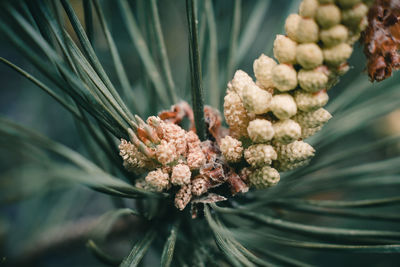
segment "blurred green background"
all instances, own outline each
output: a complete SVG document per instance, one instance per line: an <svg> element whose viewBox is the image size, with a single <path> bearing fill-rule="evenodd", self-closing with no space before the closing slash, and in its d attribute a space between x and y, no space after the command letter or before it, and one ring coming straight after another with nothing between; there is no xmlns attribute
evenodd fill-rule
<svg viewBox="0 0 400 267"><path fill-rule="evenodd" d="M19 158L7 156L13 148L12 146L0 149L0 211L0 265L43 266L102 266L85 247L89 230L95 223L97 217L113 207L113 201L109 197L80 186L47 179L29 179L29 175L22 175L25 179L5 179L16 176L15 167L24 162L24 155ZM34 129L89 157L79 136L79 132L69 113L51 98L28 81L4 65L0 65L0 113L12 120ZM252 74L252 63L262 52L272 57L272 46L276 33L283 33L283 23L289 13L296 11L300 1L263 1L247 0L242 2L241 28L249 29L239 36L239 44L235 54L235 69L239 68ZM190 103L187 23L185 11L185 1L159 0L159 9L167 50L179 96ZM142 65L121 21L119 13L112 0L102 1L103 8L134 90L137 97L138 109L143 118L156 114L157 98L146 97L148 90L152 90ZM233 1L229 0L213 1L217 29L219 67L218 78L219 90L223 91L232 74L227 72L226 63L228 61L230 30L232 23ZM400 114L394 113L389 117L374 120L351 134L333 144L338 150L376 140L384 136L400 134ZM351 69L329 93L332 102L345 90L351 90L355 86L354 82L366 84L368 80L365 70L365 59L360 45L356 44L354 53L350 61ZM204 85L206 103L211 103L211 76L208 64L213 55L209 46L211 35L206 25L207 19L201 11L199 17ZM6 40L4 36L0 35L0 50L1 55L29 72L38 73L20 53ZM339 253L314 253L293 249L293 254L327 266L335 266L345 261ZM116 80L110 55L100 30L95 24L95 48L101 62L113 81ZM117 232L110 240L109 247L117 256L123 256L129 253L130 243L128 236ZM148 4L146 0L132 1L132 7L142 31L147 32ZM374 262L374 266L398 266L400 257L396 255L381 256L365 255L363 263ZM370 159L378 159L398 152L399 147L391 146L364 156ZM154 251L149 251L142 266L157 266L159 255ZM390 81L384 82L374 90L385 90L385 83L391 85L398 83L400 78L397 73ZM151 50L155 50L154 36L144 34ZM76 11L82 15L80 0L72 1ZM345 260L348 266L360 262L359 258L352 263L352 257L348 255ZM363 95L358 95L357 99L349 100L348 104L362 99ZM399 223L392 223L391 228L399 230ZM135 226L134 221L127 225L122 224L121 228ZM125 201L126 205L133 206L132 201ZM17 171L26 172L30 170L17 168ZM132 236L138 233L134 230L130 231ZM334 219L326 218L335 224ZM327 254L331 262L326 261ZM219 101L222 103L223 93Z"/></svg>

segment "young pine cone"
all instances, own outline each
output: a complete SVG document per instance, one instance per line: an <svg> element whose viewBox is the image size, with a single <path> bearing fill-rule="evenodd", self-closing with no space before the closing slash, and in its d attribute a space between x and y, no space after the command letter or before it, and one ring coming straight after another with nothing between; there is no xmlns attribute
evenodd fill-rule
<svg viewBox="0 0 400 267"><path fill-rule="evenodd" d="M243 155L243 151L242 142L236 139L231 137L229 135L221 139L220 149L225 158L228 162L236 162L240 161Z"/></svg>
<svg viewBox="0 0 400 267"><path fill-rule="evenodd" d="M146 184L148 185L151 190L157 192L161 192L169 188L170 184L169 183L169 175L161 169L157 169L157 170L149 172L145 179Z"/></svg>
<svg viewBox="0 0 400 267"><path fill-rule="evenodd" d="M255 144L257 145L252 145L245 150L244 155L247 162L251 165L255 167L258 166L269 165L273 162L272 161L277 159L277 154L273 147L271 145L261 144Z"/></svg>
<svg viewBox="0 0 400 267"><path fill-rule="evenodd" d="M182 185L189 184L191 180L191 172L189 166L184 164L176 164L172 169L171 179L171 183L175 185Z"/></svg>
<svg viewBox="0 0 400 267"><path fill-rule="evenodd" d="M304 165L308 163L310 159L314 156L315 151L312 146L302 141L296 141L286 145L280 145L276 146L278 157L277 162L273 164L275 164L280 171L285 171L294 169Z"/></svg>
<svg viewBox="0 0 400 267"><path fill-rule="evenodd" d="M242 136L247 136L247 127L249 122L249 118L246 110L240 97L236 92L229 90L226 95L224 99L224 113L225 119L230 128L230 132L233 138L238 138Z"/></svg>
<svg viewBox="0 0 400 267"><path fill-rule="evenodd" d="M250 174L249 179L250 184L255 187L259 189L261 189L269 187L275 185L279 182L280 178L279 172L275 169L269 166L265 166L261 168L256 170L252 173Z"/></svg>
<svg viewBox="0 0 400 267"><path fill-rule="evenodd" d="M321 126L327 122L328 120L332 118L332 115L326 110L322 108L317 109L317 110L309 112L298 112L293 118L293 120L297 122L301 127L308 128L313 128Z"/></svg>

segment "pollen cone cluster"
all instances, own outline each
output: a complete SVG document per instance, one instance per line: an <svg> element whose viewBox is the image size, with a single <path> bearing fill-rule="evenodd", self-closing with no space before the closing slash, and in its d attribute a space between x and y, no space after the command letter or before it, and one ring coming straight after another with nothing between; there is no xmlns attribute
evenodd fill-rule
<svg viewBox="0 0 400 267"><path fill-rule="evenodd" d="M220 112L209 107L204 107L204 113L208 140L201 142L195 132L193 112L188 104L184 102L176 104L168 111L161 112L158 117L149 117L146 122L137 117L132 124L134 129L128 129L130 141L122 139L119 148L126 170L144 176L136 181L136 187L157 192L167 192L175 197L175 206L180 210L184 210L188 203L192 203L192 216L195 217L197 204L226 200L226 196L247 192L250 186L260 189L276 185L280 179L280 172L289 171L308 164L315 153L314 148L303 140L317 133L332 116L324 107L328 101L328 91L349 68L346 60L352 55L353 45L367 25L366 15L369 8L360 0L303 0L299 8L299 13L289 15L285 24L286 35L277 35L274 44L274 59L263 54L254 61L253 68L255 80L243 70L238 70L230 82L224 100L224 117L230 129L221 128ZM187 131L180 127L183 117L188 117L193 131Z"/></svg>
<svg viewBox="0 0 400 267"><path fill-rule="evenodd" d="M222 141L221 151L227 161L234 162L245 161L248 165L243 179L256 188L263 188L274 185L279 181L279 171L287 171L306 165L314 155L315 150L303 140L318 132L332 116L324 107L328 101L327 91L337 83L339 76L345 74L349 68L346 61L351 56L353 49L352 45L356 42L367 25L366 15L369 7L360 0L303 0L299 8L299 13L289 15L285 23L286 35L276 35L273 49L275 60L263 54L254 61L253 69L256 82L244 71L238 70L229 84L224 101L224 116L231 132Z"/></svg>
<svg viewBox="0 0 400 267"><path fill-rule="evenodd" d="M176 207L182 210L188 204L192 197L192 188L198 189L192 186L192 173L197 171L206 163L206 159L201 147L201 143L197 135L191 131L186 131L174 123L162 121L159 117L152 116L147 119L147 123L141 121L137 128L136 132L130 131L130 141L122 139L119 147L121 155L124 161L124 166L127 170L138 174L148 172L145 178L137 181L136 186L142 188L156 192L164 192L172 188L176 191L175 200Z"/></svg>

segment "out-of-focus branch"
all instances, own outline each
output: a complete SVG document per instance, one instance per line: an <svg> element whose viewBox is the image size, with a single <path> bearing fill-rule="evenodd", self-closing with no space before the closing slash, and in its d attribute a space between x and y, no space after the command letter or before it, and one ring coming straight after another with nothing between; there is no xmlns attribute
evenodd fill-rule
<svg viewBox="0 0 400 267"><path fill-rule="evenodd" d="M72 248L77 245L84 245L87 241L88 235L98 221L98 217L89 217L53 227L43 232L31 241L22 249L21 253L13 258L8 259L5 263L11 266L29 266L33 264L50 253L65 248ZM140 222L139 218L127 217L117 221L114 225L109 234L114 235L125 233L130 230L141 231Z"/></svg>

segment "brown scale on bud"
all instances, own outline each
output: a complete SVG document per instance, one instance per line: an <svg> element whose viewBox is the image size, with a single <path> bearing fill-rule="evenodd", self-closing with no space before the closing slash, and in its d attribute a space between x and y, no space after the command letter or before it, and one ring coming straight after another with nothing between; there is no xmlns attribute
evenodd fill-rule
<svg viewBox="0 0 400 267"><path fill-rule="evenodd" d="M221 184L226 181L227 178L224 171L224 166L220 163L212 162L214 163L207 163L200 168L200 174L205 176L209 178L212 183L217 184Z"/></svg>
<svg viewBox="0 0 400 267"><path fill-rule="evenodd" d="M191 124L189 128L192 130L194 127L194 115L193 111L188 103L184 101L182 101L177 104L172 106L170 110L163 111L158 114L159 118L164 121L170 123L177 124L181 123L184 117L188 118Z"/></svg>
<svg viewBox="0 0 400 267"><path fill-rule="evenodd" d="M234 195L238 193L246 193L249 189L249 188L243 181L238 174L232 171L229 171L227 175L227 181L229 184L231 188L231 192L233 196Z"/></svg>
<svg viewBox="0 0 400 267"><path fill-rule="evenodd" d="M215 109L210 106L205 106L204 109L204 117L208 132L215 140L218 144L219 143L221 138L225 135L227 134L227 129L221 127L222 121L221 115L219 111L220 110Z"/></svg>
<svg viewBox="0 0 400 267"><path fill-rule="evenodd" d="M217 159L219 159L221 156L220 150L217 144L216 144L210 140L206 140L201 143L201 147L202 151L206 157L206 160L208 163L213 162Z"/></svg>
<svg viewBox="0 0 400 267"><path fill-rule="evenodd" d="M368 60L367 65L368 74L371 81L381 81L391 76L393 70L398 70L400 67L400 56L399 52L400 48L400 2L396 0L377 0L369 10L368 15L368 26L362 35L362 41L364 44L364 52Z"/></svg>

